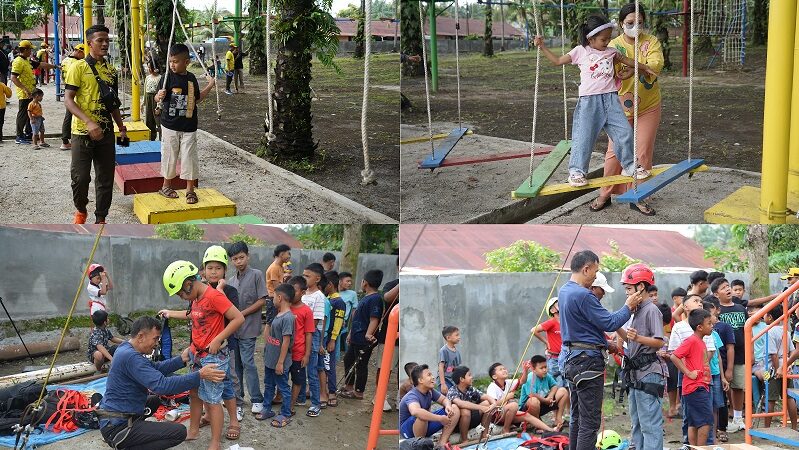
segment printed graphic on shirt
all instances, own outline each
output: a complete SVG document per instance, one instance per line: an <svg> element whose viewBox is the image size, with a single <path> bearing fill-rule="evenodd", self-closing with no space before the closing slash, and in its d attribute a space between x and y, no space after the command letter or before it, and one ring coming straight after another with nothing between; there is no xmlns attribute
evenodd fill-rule
<svg viewBox="0 0 799 450"><path fill-rule="evenodd" d="M172 87L167 114L171 117L191 117L191 113L187 111L193 111L194 107L192 100L192 95L184 94L181 87ZM192 91L193 85L188 91Z"/></svg>
<svg viewBox="0 0 799 450"><path fill-rule="evenodd" d="M592 79L610 79L614 77L613 57L603 57L602 55L594 54L589 54L588 57L590 62L589 67L590 75Z"/></svg>

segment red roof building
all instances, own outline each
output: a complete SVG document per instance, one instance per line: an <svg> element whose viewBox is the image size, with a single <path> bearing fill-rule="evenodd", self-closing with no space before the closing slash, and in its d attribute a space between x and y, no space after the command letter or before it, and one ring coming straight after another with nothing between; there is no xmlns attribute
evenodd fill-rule
<svg viewBox="0 0 799 450"><path fill-rule="evenodd" d="M482 19L470 19L460 18L460 30L459 34L462 38L468 35L474 35L483 36L485 28L485 21ZM454 39L456 35L456 22L455 18L447 17L438 17L436 21L436 35L440 38L449 38ZM506 22L504 28L505 38L511 39L515 38L522 39L525 35L524 31ZM503 30L502 21L494 20L492 24L492 37L497 40L502 36ZM429 36L429 21L425 23L425 34Z"/></svg>
<svg viewBox="0 0 799 450"><path fill-rule="evenodd" d="M562 257L566 255L578 231L579 225L404 225L400 226L400 267L427 270L469 270L481 271L486 268L484 254L492 250L509 245L519 240L528 240L537 242L560 253ZM589 249L601 257L605 253L611 253L610 240L617 242L621 252L659 268L682 268L695 269L712 267L712 263L704 258L704 249L693 240L673 231L583 226L572 252Z"/></svg>

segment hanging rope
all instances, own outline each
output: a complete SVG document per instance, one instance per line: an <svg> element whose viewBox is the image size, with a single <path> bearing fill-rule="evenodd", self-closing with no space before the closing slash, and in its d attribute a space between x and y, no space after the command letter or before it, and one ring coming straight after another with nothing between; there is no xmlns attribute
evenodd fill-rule
<svg viewBox="0 0 799 450"><path fill-rule="evenodd" d="M692 156L692 134L693 90L694 62L694 15L693 0L691 0L689 5L690 11L690 33L689 40L690 38L689 53L689 88L688 111L688 159L691 160Z"/></svg>
<svg viewBox="0 0 799 450"><path fill-rule="evenodd" d="M536 135L537 116L538 104L538 94L540 71L540 66L541 52L540 47L536 46L535 74L534 89L532 127L530 149L529 173L528 184L532 187L532 182L534 159ZM536 36L541 36L541 33L538 15L537 1L533 0L532 4L533 8L533 18ZM565 80L564 82L564 98L565 100ZM561 16L563 16L563 9L561 9ZM561 4L561 8L563 8L562 3Z"/></svg>
<svg viewBox="0 0 799 450"><path fill-rule="evenodd" d="M361 139L363 150L364 164L364 168L361 172L362 180L360 184L365 185L375 183L376 179L375 175L370 166L367 123L368 121L368 107L369 75L371 52L371 0L365 0L364 5L364 37L365 41L364 50L364 70L363 95L361 117Z"/></svg>
<svg viewBox="0 0 799 450"><path fill-rule="evenodd" d="M459 128L462 128L461 111L460 76L459 65L459 32L460 28L459 19L459 5L458 0L455 0L455 14L456 26L455 24L456 32L455 48L456 64L456 73L457 95L457 104L458 124Z"/></svg>
<svg viewBox="0 0 799 450"><path fill-rule="evenodd" d="M422 34L422 58L424 73L426 105L428 124L428 134L431 152L431 156L434 156L434 144L432 132L432 125L430 101L430 96L428 78L427 62L426 45L424 35L424 18L422 4L422 0L418 0L418 5L420 21L420 27ZM434 4L432 1L429 6L430 7L434 8ZM435 39L434 35L431 39Z"/></svg>
<svg viewBox="0 0 799 450"><path fill-rule="evenodd" d="M267 132L267 137L268 141L272 141L276 137L273 130L274 123L273 118L273 90L271 74L271 0L266 0L266 17L265 21L266 33L266 43L267 83L267 100L268 106L266 122L268 131Z"/></svg>
<svg viewBox="0 0 799 450"><path fill-rule="evenodd" d="M566 83L566 65L561 65L562 79L563 108L564 114L564 140L568 140L568 113L567 106ZM561 32L561 53L566 55L565 38L565 26L564 5L563 0L560 0L560 6L561 18L560 22Z"/></svg>
<svg viewBox="0 0 799 450"><path fill-rule="evenodd" d="M173 1L173 9L172 14L171 29L168 41L167 52L165 62L165 68L164 72L162 76L162 89L166 89L168 73L169 71L169 51L172 46L173 39L175 32L175 28L177 12L177 4Z"/></svg>
<svg viewBox="0 0 799 450"><path fill-rule="evenodd" d="M211 61L213 69L213 77L215 81L214 85L217 108L216 115L217 113L217 120L221 120L221 111L218 83L216 82L217 78L216 48L216 30L217 16L216 18L217 10L217 0L214 0L211 25L212 27L212 38L211 53L212 59Z"/></svg>
<svg viewBox="0 0 799 450"><path fill-rule="evenodd" d="M639 77L639 35L640 31L639 18L639 0L635 0L635 29L636 31L634 39L634 69L633 92L633 157L634 161L633 176L633 189L637 192L638 182L637 174L638 162L638 143L637 139L638 131L638 99Z"/></svg>

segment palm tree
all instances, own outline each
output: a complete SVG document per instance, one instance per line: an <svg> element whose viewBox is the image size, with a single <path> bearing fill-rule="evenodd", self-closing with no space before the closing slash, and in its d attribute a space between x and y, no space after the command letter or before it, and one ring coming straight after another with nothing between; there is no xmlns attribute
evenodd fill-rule
<svg viewBox="0 0 799 450"><path fill-rule="evenodd" d="M262 0L250 0L249 7L250 24L248 36L249 44L247 51L249 55L250 61L249 73L252 75L264 75L268 69L268 63L266 59L265 42L265 17L261 16L261 13L264 9Z"/></svg>
<svg viewBox="0 0 799 450"><path fill-rule="evenodd" d="M360 7L357 17L357 31L355 39L356 45L354 51L354 57L359 59L364 57L365 49L364 25L365 5L365 0L361 0Z"/></svg>
<svg viewBox="0 0 799 450"><path fill-rule="evenodd" d="M492 15L492 8L490 0L486 2L485 11L485 21L484 44L484 49L483 56L490 57L494 56L493 45L493 41L492 30L493 26Z"/></svg>
<svg viewBox="0 0 799 450"><path fill-rule="evenodd" d="M156 61L164 74L168 50L168 45L172 28L172 24L173 4L172 0L151 0L149 11L151 19L151 24L154 28L156 37L156 46L158 50L156 57ZM176 21L174 36L171 42L183 42L186 38L185 32L179 26ZM177 0L177 5L178 13L185 23L188 14L182 0Z"/></svg>
<svg viewBox="0 0 799 450"><path fill-rule="evenodd" d="M413 56L422 54L422 44L424 37L420 22L419 9L419 0L400 0L400 27L402 34L400 45L401 52L406 55ZM406 76L418 76L423 74L423 68L421 63L415 63L407 61L402 64L402 74Z"/></svg>
<svg viewBox="0 0 799 450"><path fill-rule="evenodd" d="M306 160L313 157L317 146L313 139L310 82L312 78L311 70L313 53L324 65L334 65L333 59L338 49L338 38L339 30L329 12L332 5L332 0L320 0L319 4L313 0L276 0L275 5L276 22L273 28L277 45L277 54L275 64L275 88L272 99L275 103L274 118L274 130L268 130L275 135L272 141L265 135L262 141L268 155L274 160Z"/></svg>

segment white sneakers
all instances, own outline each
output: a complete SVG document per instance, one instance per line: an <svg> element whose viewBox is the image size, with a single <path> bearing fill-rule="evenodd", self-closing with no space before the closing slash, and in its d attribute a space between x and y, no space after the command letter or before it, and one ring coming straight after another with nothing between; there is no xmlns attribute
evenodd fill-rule
<svg viewBox="0 0 799 450"><path fill-rule="evenodd" d="M253 414L258 414L262 412L263 410L263 404L261 403L257 403L252 405L252 409L251 410Z"/></svg>
<svg viewBox="0 0 799 450"><path fill-rule="evenodd" d="M244 417L242 407L241 408L240 406L236 408L236 416L238 421L242 421Z"/></svg>
<svg viewBox="0 0 799 450"><path fill-rule="evenodd" d="M385 412L392 411L392 407L388 401L386 400L384 400L383 411Z"/></svg>
<svg viewBox="0 0 799 450"><path fill-rule="evenodd" d="M740 418L735 418L728 424L727 429L727 433L732 433L744 430L745 429L745 425L742 417L738 417Z"/></svg>
<svg viewBox="0 0 799 450"><path fill-rule="evenodd" d="M651 176L650 171L646 170L642 166L638 166L635 171L634 175L629 172L625 169L622 170L621 175L628 177L634 177L639 180L645 179Z"/></svg>

